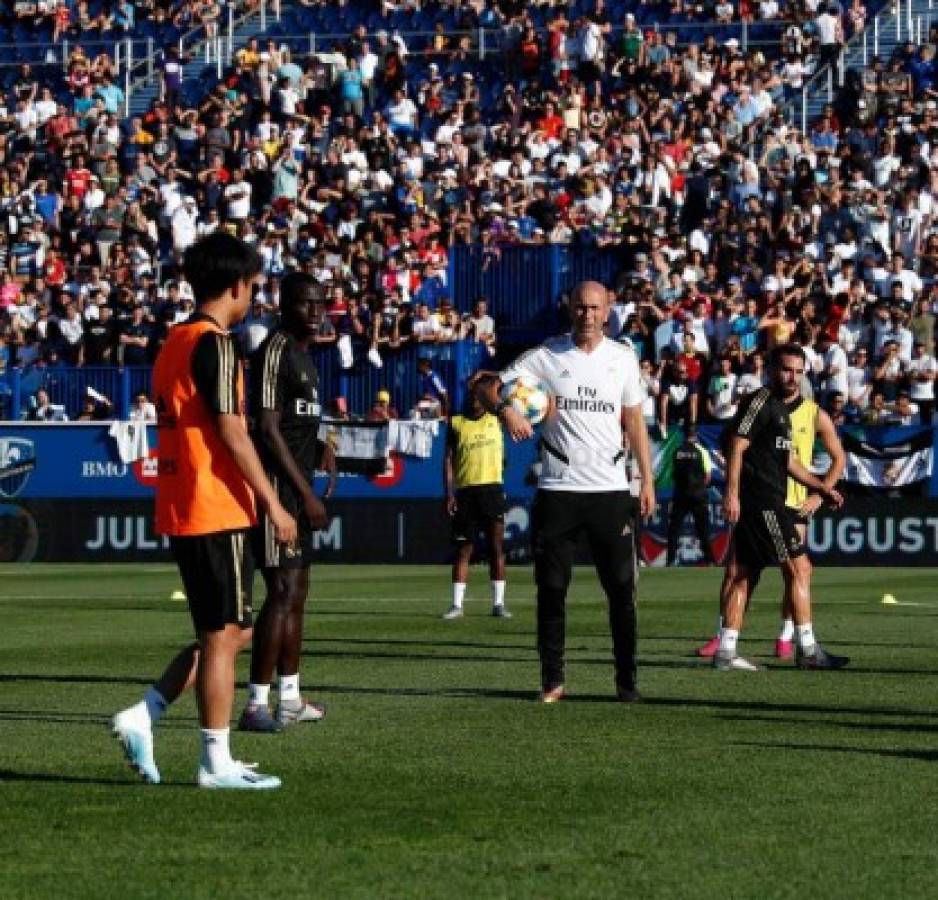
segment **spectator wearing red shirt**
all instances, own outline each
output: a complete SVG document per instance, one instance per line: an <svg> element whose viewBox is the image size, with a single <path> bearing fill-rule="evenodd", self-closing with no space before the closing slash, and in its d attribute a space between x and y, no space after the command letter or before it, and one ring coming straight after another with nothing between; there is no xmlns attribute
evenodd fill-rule
<svg viewBox="0 0 938 900"><path fill-rule="evenodd" d="M67 108L60 104L55 115L50 118L45 126L47 137L52 147L56 149L64 144L66 136L78 130L77 122L73 116L69 115Z"/></svg>
<svg viewBox="0 0 938 900"><path fill-rule="evenodd" d="M537 121L537 128L542 131L547 140L555 139L560 140L564 127L563 118L556 111L555 103L550 102L545 103L545 111L543 117Z"/></svg>
<svg viewBox="0 0 938 900"><path fill-rule="evenodd" d="M523 79L536 79L540 68L541 46L536 31L533 27L527 27L519 48L521 72Z"/></svg>
<svg viewBox="0 0 938 900"><path fill-rule="evenodd" d="M688 381L699 389L700 382L704 367L704 357L696 349L696 341L693 333L685 332L682 341L682 350L676 358L676 364L682 366L686 370Z"/></svg>
<svg viewBox="0 0 938 900"><path fill-rule="evenodd" d="M80 155L76 157L73 167L67 170L65 177L67 189L67 195L77 197L83 199L89 188L93 173L86 167L84 157Z"/></svg>
<svg viewBox="0 0 938 900"><path fill-rule="evenodd" d="M339 325L349 313L349 305L342 286L336 285L331 290L326 313L333 325L337 329Z"/></svg>
<svg viewBox="0 0 938 900"><path fill-rule="evenodd" d="M68 275L67 267L58 253L54 249L49 249L46 253L45 260L43 266L43 276L47 285L55 289L60 288L64 285L67 279Z"/></svg>

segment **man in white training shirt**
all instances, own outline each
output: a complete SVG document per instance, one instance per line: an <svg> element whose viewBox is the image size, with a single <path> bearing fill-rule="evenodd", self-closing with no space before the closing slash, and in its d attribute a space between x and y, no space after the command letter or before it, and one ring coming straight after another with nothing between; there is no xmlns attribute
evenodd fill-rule
<svg viewBox="0 0 938 900"><path fill-rule="evenodd" d="M578 536L585 534L607 599L615 662L617 697L625 703L639 699L636 680L636 626L635 603L636 555L633 500L628 488L623 437L627 437L641 476L639 503L642 518L651 516L656 502L647 433L642 411L645 394L635 351L604 337L603 329L610 311L608 293L600 283L589 281L576 286L571 301L573 333L551 339L521 356L498 376L479 378L475 389L484 407L498 415L511 437L517 441L533 436L532 424L499 398L500 386L525 374L544 382L555 401L541 431L541 468L532 519L532 536L537 592L538 651L541 663L541 702L552 703L564 698L565 603Z"/></svg>

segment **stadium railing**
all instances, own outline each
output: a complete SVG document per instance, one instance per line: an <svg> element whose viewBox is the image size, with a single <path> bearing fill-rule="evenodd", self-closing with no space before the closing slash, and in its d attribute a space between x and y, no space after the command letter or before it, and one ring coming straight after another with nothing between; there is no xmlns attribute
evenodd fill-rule
<svg viewBox="0 0 938 900"><path fill-rule="evenodd" d="M32 396L41 388L49 392L52 403L63 406L72 419L80 412L88 395L89 388L102 395L113 405L117 418L126 418L129 413L132 397L141 391L149 393L151 368L147 366L97 366L79 367L57 366L49 367L31 366L23 369L16 367L0 375L0 399L3 409L3 417L8 420L19 420L27 416Z"/></svg>
<svg viewBox="0 0 938 900"><path fill-rule="evenodd" d="M721 42L736 38L743 51L753 47L770 47L779 45L782 32L789 23L783 20L756 23L740 22L726 24L714 22L649 22L643 29L664 33L675 32L678 47L702 41L711 33ZM297 32L286 32L273 35L278 44L286 44L292 52L313 54L332 51L346 43L352 36L351 32L322 32L312 28ZM475 58L484 61L488 56L501 51L504 29L482 27L478 29L446 32L446 37L454 42L466 37L470 39L469 49ZM438 33L432 30L407 31L399 29L398 33L408 48L408 64L415 52L426 58L427 62L432 61L434 54L429 48ZM615 43L621 36L624 28L617 26L612 28L607 36L607 43ZM543 37L548 31L542 27L536 30ZM258 37L269 36L260 33ZM285 27L289 28L289 18Z"/></svg>
<svg viewBox="0 0 938 900"><path fill-rule="evenodd" d="M559 302L579 281L594 279L613 288L623 268L619 248L582 249L564 244L538 246L520 245L501 245L486 265L486 257L491 251L479 245L456 245L450 249L448 283L457 309L467 311L477 297L485 297L489 302L489 312L496 320L499 337L518 343L536 340L557 331Z"/></svg>
<svg viewBox="0 0 938 900"><path fill-rule="evenodd" d="M484 364L488 356L483 345L468 340L444 344L427 344L406 346L398 350L384 351L382 368L375 368L366 358L365 348L357 348L355 364L349 369L340 369L335 347L329 346L311 350L321 378L321 396L327 400L340 396L346 398L348 409L359 416L370 409L379 390L386 389L391 393L393 405L405 416L418 400L417 360L423 356L431 359L434 369L448 386L455 408L461 407L466 395L465 380ZM3 420L18 421L27 417L34 393L41 388L48 391L53 404L63 406L73 420L82 409L91 389L107 398L114 408L114 418L124 419L128 417L133 397L141 391L150 394L152 369L148 366L100 367L34 367L12 369L0 375L0 406Z"/></svg>

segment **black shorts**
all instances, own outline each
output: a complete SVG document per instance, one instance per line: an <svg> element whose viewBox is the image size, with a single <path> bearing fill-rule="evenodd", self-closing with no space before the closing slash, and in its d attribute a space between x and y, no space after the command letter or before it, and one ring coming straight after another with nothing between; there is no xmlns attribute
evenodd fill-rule
<svg viewBox="0 0 938 900"><path fill-rule="evenodd" d="M456 491L456 511L452 518L451 529L451 540L456 544L462 544L474 541L477 535L491 523L503 520L506 506L504 491L500 483L466 488Z"/></svg>
<svg viewBox="0 0 938 900"><path fill-rule="evenodd" d="M742 509L740 519L734 530L735 555L738 562L748 568L761 569L778 565L806 553L806 548L796 529L798 513L781 504L776 506L757 505Z"/></svg>
<svg viewBox="0 0 938 900"><path fill-rule="evenodd" d="M223 630L227 624L236 624L243 628L252 627L252 605L253 559L246 529L194 536L170 537L170 545L181 575L193 622L197 632Z"/></svg>
<svg viewBox="0 0 938 900"><path fill-rule="evenodd" d="M254 554L258 567L263 570L280 568L287 569L300 569L309 567L312 563L313 547L313 531L304 513L301 500L293 489L284 485L281 480L268 472L268 477L276 490L279 500L289 514L297 520L298 532L296 545L286 545L277 541L273 526L266 512L262 509L258 509L258 524L252 531L251 537Z"/></svg>
<svg viewBox="0 0 938 900"><path fill-rule="evenodd" d="M794 523L796 525L808 527L810 522L810 517L802 514L798 508L786 506L786 508L791 516Z"/></svg>

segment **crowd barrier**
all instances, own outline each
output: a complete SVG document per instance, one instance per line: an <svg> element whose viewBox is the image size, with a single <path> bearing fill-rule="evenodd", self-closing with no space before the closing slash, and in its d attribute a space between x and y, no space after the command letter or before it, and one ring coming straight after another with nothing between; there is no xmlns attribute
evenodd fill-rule
<svg viewBox="0 0 938 900"><path fill-rule="evenodd" d="M538 340L558 330L558 302L581 280L596 280L613 287L623 267L621 251L616 247L588 250L560 244L537 246L520 244L501 246L494 257L491 250L479 245L456 245L450 249L448 283L457 309L468 310L475 298L482 296L489 300L490 312L496 320L500 337L514 342Z"/></svg>
<svg viewBox="0 0 938 900"><path fill-rule="evenodd" d="M168 561L167 542L154 533L152 519L156 469L155 430L150 429L150 457L130 464L121 463L107 426L92 424L0 425L0 562ZM373 477L342 475L330 505L331 523L315 537L318 562L443 563L451 558L442 482L445 429L441 429L428 458L392 456L385 471ZM820 514L810 523L809 544L815 565L938 566L938 487L932 465L937 434L929 429L928 468L917 485L869 490L867 496L851 495L842 510ZM529 563L531 469L536 453L535 440L507 446L505 487L507 496L506 543L510 562ZM671 495L669 466L677 441L674 435L667 441L654 443L659 508L651 521L641 529L641 554L648 565L664 564L668 501ZM718 471L711 501L711 536L718 556L726 550L730 535L719 504L723 481ZM869 429L863 438L896 449L924 434L919 429ZM688 521L678 550L682 563L695 564L701 556ZM706 444L716 444L720 429L707 427L700 430ZM323 490L326 482L319 476L316 489Z"/></svg>
<svg viewBox="0 0 938 900"><path fill-rule="evenodd" d="M466 379L489 359L484 346L470 340L438 345L414 345L382 352L382 366L378 369L367 360L366 347L358 347L351 369L341 369L334 345L311 350L320 378L320 394L327 401L338 396L346 397L349 410L362 415L372 407L378 390L385 389L391 393L393 406L406 415L418 399L417 359L425 356L432 360L434 369L451 389L455 405L460 406L465 399ZM142 391L150 394L151 366L66 367L14 368L0 376L0 400L3 418L15 422L27 417L33 395L40 386L48 390L53 404L61 405L72 420L81 412L89 387L110 400L118 418L128 418L133 396Z"/></svg>

